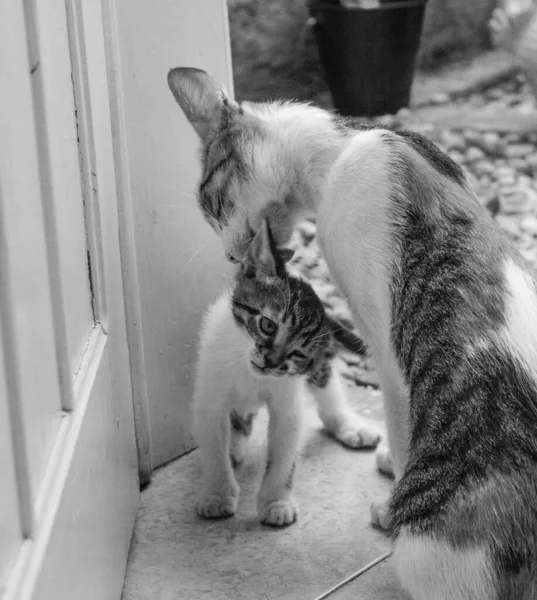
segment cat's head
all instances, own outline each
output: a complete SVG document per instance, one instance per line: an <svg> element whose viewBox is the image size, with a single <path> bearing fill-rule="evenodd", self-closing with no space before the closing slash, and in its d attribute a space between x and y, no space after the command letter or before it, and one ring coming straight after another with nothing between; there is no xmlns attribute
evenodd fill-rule
<svg viewBox="0 0 537 600"><path fill-rule="evenodd" d="M276 245L280 247L289 240L296 222L304 216L304 186L298 183L296 142L303 137L296 124L305 116L312 121L324 122L328 130L331 118L325 111L309 106L294 103L237 103L228 97L222 86L202 70L191 68L175 68L168 73L168 84L177 102L197 133L202 143L202 176L199 188L199 205L207 221L220 237L228 260L241 261L255 233L259 231L263 218L270 222ZM313 131L316 127L306 128Z"/></svg>
<svg viewBox="0 0 537 600"><path fill-rule="evenodd" d="M324 327L325 312L321 302L309 284L287 273L285 263L293 252L277 249L268 222L265 218L249 247L237 277L232 299L232 308L234 317L239 326L245 330L252 339L252 347L248 358L253 372L258 375L298 375L306 373L312 366L327 342Z"/></svg>

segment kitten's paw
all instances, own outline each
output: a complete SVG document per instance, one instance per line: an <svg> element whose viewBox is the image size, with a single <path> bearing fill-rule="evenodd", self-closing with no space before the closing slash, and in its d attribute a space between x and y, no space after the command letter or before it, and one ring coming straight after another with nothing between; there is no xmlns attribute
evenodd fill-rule
<svg viewBox="0 0 537 600"><path fill-rule="evenodd" d="M260 520L265 525L275 527L282 527L290 525L296 521L298 516L298 509L295 503L292 499L287 500L282 500L271 503L260 513Z"/></svg>
<svg viewBox="0 0 537 600"><path fill-rule="evenodd" d="M346 446L353 449L370 448L375 448L378 444L381 438L379 432L374 428L362 423L349 423L340 428L341 429L334 434L337 439Z"/></svg>
<svg viewBox="0 0 537 600"><path fill-rule="evenodd" d="M238 495L228 495L209 494L201 496L197 504L197 512L199 516L209 519L230 517L235 514L238 502Z"/></svg>
<svg viewBox="0 0 537 600"><path fill-rule="evenodd" d="M391 527L388 508L388 501L381 501L377 500L372 503L370 509L371 523L376 526L384 530L389 530Z"/></svg>
<svg viewBox="0 0 537 600"><path fill-rule="evenodd" d="M390 450L386 445L382 445L382 446L378 448L375 454L376 465L378 470L382 473L389 476L395 476L394 471L393 462Z"/></svg>

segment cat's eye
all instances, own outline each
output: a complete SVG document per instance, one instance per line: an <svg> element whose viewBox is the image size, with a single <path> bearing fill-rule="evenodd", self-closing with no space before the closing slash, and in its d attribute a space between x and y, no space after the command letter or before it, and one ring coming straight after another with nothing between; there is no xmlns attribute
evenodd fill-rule
<svg viewBox="0 0 537 600"><path fill-rule="evenodd" d="M289 356L289 358L294 358L298 359L303 360L307 359L307 356L301 352L296 350L292 352L291 352Z"/></svg>
<svg viewBox="0 0 537 600"><path fill-rule="evenodd" d="M272 321L266 317L261 316L258 323L260 331L265 335L270 336L274 335L277 330L277 325Z"/></svg>

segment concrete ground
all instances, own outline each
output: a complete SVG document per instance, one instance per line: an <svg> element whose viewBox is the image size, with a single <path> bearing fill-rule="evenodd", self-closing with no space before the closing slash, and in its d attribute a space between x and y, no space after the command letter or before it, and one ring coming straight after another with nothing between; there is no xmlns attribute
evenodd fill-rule
<svg viewBox="0 0 537 600"><path fill-rule="evenodd" d="M195 514L195 499L200 483L200 470L196 451L162 468L154 475L153 482L142 494L142 503L134 534L122 600L313 600L324 591L386 552L390 546L388 538L369 524L369 505L373 499L388 495L392 481L376 472L373 451L355 451L344 448L325 434L314 408L311 404L307 409L306 425L294 489L301 510L298 522L283 530L270 529L258 523L255 507L255 493L261 478L266 436L266 415L261 415L256 426L248 458L238 472L241 496L237 514L228 520L203 521ZM399 589L389 560L378 565L332 596L330 600L403 600L408 597ZM380 392L349 386L349 395L355 409L383 429Z"/></svg>

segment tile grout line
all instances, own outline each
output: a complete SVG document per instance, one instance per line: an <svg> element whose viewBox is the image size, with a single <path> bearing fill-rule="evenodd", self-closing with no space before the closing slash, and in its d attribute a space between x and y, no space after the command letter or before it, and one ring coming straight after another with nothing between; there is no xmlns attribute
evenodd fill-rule
<svg viewBox="0 0 537 600"><path fill-rule="evenodd" d="M325 592L315 598L315 600L324 600L343 587L371 569L391 556L392 552L390 549L390 551L373 560L373 561L364 567L349 576Z"/></svg>

